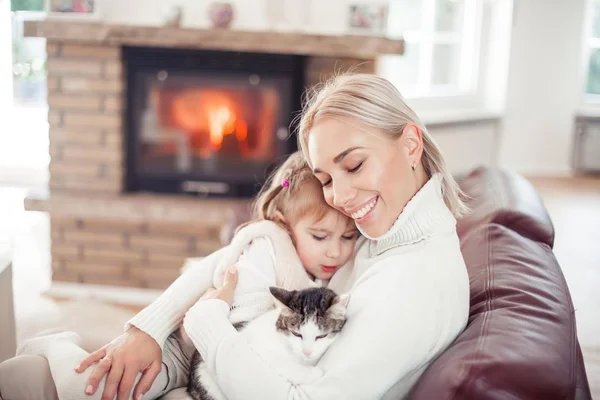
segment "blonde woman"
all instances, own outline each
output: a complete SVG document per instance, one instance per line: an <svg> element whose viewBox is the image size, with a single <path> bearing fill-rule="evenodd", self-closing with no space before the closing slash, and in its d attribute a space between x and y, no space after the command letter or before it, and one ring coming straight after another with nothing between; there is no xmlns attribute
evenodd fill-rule
<svg viewBox="0 0 600 400"><path fill-rule="evenodd" d="M197 326L196 335L202 339L195 345L216 375L220 387L229 400L254 399L396 399L404 397L430 363L450 345L467 324L469 305L469 282L456 231L456 218L466 211L457 185L448 171L440 151L425 128L394 86L384 79L373 75L357 74L336 77L315 91L307 102L300 122L299 143L307 161L321 183L326 203L350 217L366 239L356 244L354 264L337 272L330 280L328 287L339 293L350 292L346 325L315 368L314 380L301 384L292 384L281 371L273 370L254 354L230 323L224 302L230 304L236 283L231 281L191 308L183 322ZM109 355L113 366L96 365L97 375L108 374L121 393L128 393L133 383L120 380L124 370L144 373L134 392L135 398L148 390L153 379L151 367L161 360L161 348L152 337L153 332L140 328L129 329L119 340L86 358L84 367Z"/></svg>

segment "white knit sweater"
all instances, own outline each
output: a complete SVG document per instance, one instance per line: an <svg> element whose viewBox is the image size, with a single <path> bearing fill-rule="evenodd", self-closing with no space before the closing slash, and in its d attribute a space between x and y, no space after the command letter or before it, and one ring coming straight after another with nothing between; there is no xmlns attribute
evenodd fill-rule
<svg viewBox="0 0 600 400"><path fill-rule="evenodd" d="M227 268L236 264L238 271L238 279L231 314L228 307L229 321L233 323L252 320L270 309L274 303L267 287L276 286L290 290L301 289L317 285L304 269L288 233L272 221L262 221L247 225L237 233L230 244L200 261L189 260L184 273L156 300L127 322L126 329L132 325L149 334L162 347L168 335L178 328L188 310L209 287L221 287Z"/></svg>
<svg viewBox="0 0 600 400"><path fill-rule="evenodd" d="M407 205L390 230L380 238L363 240L358 244L354 265L340 270L330 281L329 287L339 293L349 291L348 321L339 336L316 366L314 382L295 386L285 377L285 371L274 370L254 353L228 320L229 308L221 299L197 302L186 314L184 325L192 341L216 376L221 388L229 400L262 399L286 399L319 400L344 399L398 399L404 397L431 361L447 348L466 325L469 307L469 282L455 227L456 221L442 199L440 179L437 175L429 180Z"/></svg>

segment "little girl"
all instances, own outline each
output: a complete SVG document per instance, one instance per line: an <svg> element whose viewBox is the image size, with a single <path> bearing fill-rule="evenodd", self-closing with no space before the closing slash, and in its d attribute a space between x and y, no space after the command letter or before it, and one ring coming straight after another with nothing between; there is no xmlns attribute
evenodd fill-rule
<svg viewBox="0 0 600 400"><path fill-rule="evenodd" d="M227 269L234 264L237 268L239 276L229 319L233 323L252 320L272 308L273 302L268 287L277 286L289 290L297 290L326 283L337 270L349 262L353 254L358 232L352 220L327 205L323 198L321 185L305 163L300 153L296 152L289 157L271 177L257 197L253 209L254 220L240 227L229 245L199 261L191 259L186 265L185 272L158 299L128 322L126 328L134 326L152 336L162 348L162 369L143 399L156 399L172 389L187 386L191 353L182 345L177 331L187 311L211 286L219 287L222 283ZM80 338L74 333L68 332L33 339L25 343L18 354L40 355L47 358L60 399L100 399L104 390L105 378L101 380L96 391L92 394L92 388L86 385L94 370L93 366L80 374L74 371L75 366L90 355L79 346ZM112 363L109 354L99 362Z"/></svg>

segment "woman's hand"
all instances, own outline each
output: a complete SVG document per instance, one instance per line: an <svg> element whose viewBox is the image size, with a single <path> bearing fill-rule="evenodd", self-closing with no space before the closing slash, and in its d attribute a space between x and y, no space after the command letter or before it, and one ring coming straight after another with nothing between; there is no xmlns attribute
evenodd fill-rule
<svg viewBox="0 0 600 400"><path fill-rule="evenodd" d="M78 365L75 371L79 373L83 372L93 364L98 362L91 375L85 392L90 395L95 393L102 378L108 374L103 394L101 400L113 400L117 394L117 400L128 400L138 372L143 374L134 391L134 399L140 399L151 388L152 384L160 372L162 361L162 350L156 341L148 334L133 326L126 331L126 332L98 350L92 353Z"/></svg>

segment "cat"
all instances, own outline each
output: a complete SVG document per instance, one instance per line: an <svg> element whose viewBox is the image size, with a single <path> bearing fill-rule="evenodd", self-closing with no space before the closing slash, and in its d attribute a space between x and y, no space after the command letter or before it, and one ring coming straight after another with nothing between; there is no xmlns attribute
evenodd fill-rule
<svg viewBox="0 0 600 400"><path fill-rule="evenodd" d="M272 310L251 321L233 325L245 337L253 351L277 369L284 372L293 383L298 384L305 380L314 379L314 369L309 368L316 365L346 323L346 311L349 295L338 295L329 288L312 288L290 291L275 287L269 288L277 306ZM199 352L195 350L191 362L188 393L194 400L226 400L216 381L206 367Z"/></svg>

